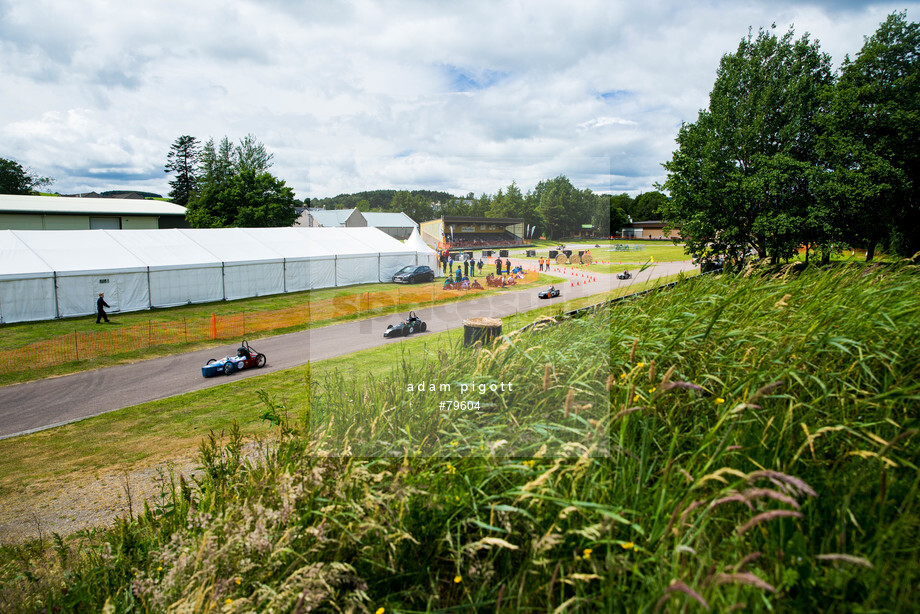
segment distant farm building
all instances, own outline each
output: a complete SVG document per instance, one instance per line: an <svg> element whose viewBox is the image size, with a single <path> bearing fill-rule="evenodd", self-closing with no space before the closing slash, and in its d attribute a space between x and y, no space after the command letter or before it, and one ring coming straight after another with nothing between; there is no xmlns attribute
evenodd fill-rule
<svg viewBox="0 0 920 614"><path fill-rule="evenodd" d="M664 229L667 223L666 221L656 220L635 222L625 225L621 232L621 238L626 239L647 239L658 240L675 238L679 237L679 233L677 229L672 229L669 233L665 233Z"/></svg>
<svg viewBox="0 0 920 614"><path fill-rule="evenodd" d="M408 239L416 226L415 222L404 213L372 212L363 213L356 208L335 210L317 209L308 209L303 212L294 225L317 228L374 227L397 239L402 240Z"/></svg>
<svg viewBox="0 0 920 614"><path fill-rule="evenodd" d="M185 208L172 203L156 200L90 197L86 198L73 197L19 195L0 195L0 230L40 230L143 229L188 228L185 218Z"/></svg>

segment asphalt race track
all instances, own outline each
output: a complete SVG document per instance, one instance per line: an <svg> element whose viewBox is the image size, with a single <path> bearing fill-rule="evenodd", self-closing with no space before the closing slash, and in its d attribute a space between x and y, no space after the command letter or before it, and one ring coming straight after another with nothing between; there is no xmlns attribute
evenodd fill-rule
<svg viewBox="0 0 920 614"><path fill-rule="evenodd" d="M45 429L131 406L251 377L390 343L398 343L402 339L383 339L383 332L388 324L396 324L406 314L394 314L254 340L251 345L267 356L268 362L265 368L245 370L230 376L201 377L201 368L209 359L235 353L239 342L230 342L225 346L18 384L0 388L0 439ZM537 296L538 288L505 292L487 297L415 310L428 325L428 333L461 328L464 319L480 316L501 317L544 306L551 302L584 297L640 281L696 269L689 261L670 263L659 263L638 275L633 266L634 279L621 281L612 274L596 274L597 282L586 283L584 278L553 271L554 275L568 277L582 285L561 285L562 296L552 301L540 300Z"/></svg>

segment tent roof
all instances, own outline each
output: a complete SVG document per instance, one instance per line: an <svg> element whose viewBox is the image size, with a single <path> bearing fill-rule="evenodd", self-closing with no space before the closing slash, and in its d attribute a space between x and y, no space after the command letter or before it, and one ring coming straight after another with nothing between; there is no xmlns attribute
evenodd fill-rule
<svg viewBox="0 0 920 614"><path fill-rule="evenodd" d="M61 275L74 275L94 273L117 273L146 271L146 264L139 259L111 237L106 230L36 231L11 231L54 271Z"/></svg>
<svg viewBox="0 0 920 614"><path fill-rule="evenodd" d="M354 227L350 228L311 228L303 230L309 233L310 240L313 241L339 255L359 255L383 253L392 255L399 254L414 254L414 250L409 249L399 241L375 227Z"/></svg>
<svg viewBox="0 0 920 614"><path fill-rule="evenodd" d="M283 261L282 256L276 251L256 239L242 228L215 228L211 229L176 229L187 236L203 248L218 258L222 263L239 264L270 263Z"/></svg>
<svg viewBox="0 0 920 614"><path fill-rule="evenodd" d="M36 278L53 276L53 269L36 254L10 230L0 230L0 262L3 266L0 270L0 279L9 278Z"/></svg>
<svg viewBox="0 0 920 614"><path fill-rule="evenodd" d="M418 229L416 226L408 239L403 243L406 247L419 253L434 254L437 252L427 244L421 237Z"/></svg>
<svg viewBox="0 0 920 614"><path fill-rule="evenodd" d="M311 241L309 237L309 229L304 227L285 227L283 228L245 228L246 233L262 243L268 246L286 259L332 259L335 253L320 245L315 241Z"/></svg>
<svg viewBox="0 0 920 614"><path fill-rule="evenodd" d="M186 268L219 267L222 261L188 236L175 229L140 229L136 230L109 230L103 231L149 266L151 270Z"/></svg>

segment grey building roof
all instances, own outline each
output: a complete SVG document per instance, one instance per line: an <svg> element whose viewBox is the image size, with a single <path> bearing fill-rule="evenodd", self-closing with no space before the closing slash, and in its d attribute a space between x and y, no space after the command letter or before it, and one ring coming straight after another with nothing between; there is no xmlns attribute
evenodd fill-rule
<svg viewBox="0 0 920 614"><path fill-rule="evenodd" d="M353 214L357 210L353 208L354 209L320 210L309 209L307 212L317 222L324 227L340 227L344 226L346 222Z"/></svg>
<svg viewBox="0 0 920 614"><path fill-rule="evenodd" d="M185 216L185 208L177 204L155 200L143 200L100 198L83 198L23 195L5 195L0 195L0 213L60 214L79 215L113 215Z"/></svg>
<svg viewBox="0 0 920 614"><path fill-rule="evenodd" d="M369 212L363 214L367 222L368 226L379 228L408 228L415 227L416 223L408 216L402 212Z"/></svg>

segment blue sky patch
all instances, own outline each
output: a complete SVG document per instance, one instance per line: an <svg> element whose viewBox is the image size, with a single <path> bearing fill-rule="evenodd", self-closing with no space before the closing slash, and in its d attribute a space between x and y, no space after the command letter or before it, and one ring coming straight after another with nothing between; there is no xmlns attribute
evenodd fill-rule
<svg viewBox="0 0 920 614"><path fill-rule="evenodd" d="M483 90L497 83L508 76L508 72L488 70L471 71L452 65L442 65L441 68L447 77L451 92L467 92Z"/></svg>

